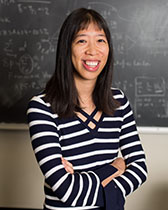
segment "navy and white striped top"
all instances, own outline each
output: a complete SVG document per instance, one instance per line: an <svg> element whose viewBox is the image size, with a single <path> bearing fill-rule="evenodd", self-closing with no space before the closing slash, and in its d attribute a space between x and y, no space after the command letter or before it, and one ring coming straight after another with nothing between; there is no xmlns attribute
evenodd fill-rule
<svg viewBox="0 0 168 210"><path fill-rule="evenodd" d="M147 174L145 159L145 155L137 132L136 125L129 102L123 93L118 89L112 89L114 98L118 100L121 105L115 112L114 116L109 116L103 113L99 121L94 129L90 129L78 116L66 119L60 119L57 114L51 112L50 104L45 102L43 94L34 96L29 103L27 113L31 139L33 148L35 155L45 179L44 189L45 191L45 198L44 209L50 209L60 210L67 209L79 209L83 210L87 209L99 209L105 205L104 190L100 182L117 171L110 163L116 159L120 150L126 163L127 167L123 175L117 177L111 181L124 198L136 189L146 180ZM66 172L61 161L62 156L73 164L75 173L71 174Z"/></svg>

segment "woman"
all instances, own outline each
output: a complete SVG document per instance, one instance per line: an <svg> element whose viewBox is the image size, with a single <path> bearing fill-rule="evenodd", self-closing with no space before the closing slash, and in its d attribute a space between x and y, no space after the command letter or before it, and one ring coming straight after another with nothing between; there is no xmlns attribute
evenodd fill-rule
<svg viewBox="0 0 168 210"><path fill-rule="evenodd" d="M58 210L63 209L100 209L123 209L125 197L136 189L145 181L147 176L144 151L140 142L132 112L128 101L123 92L117 89L111 88L113 68L113 56L110 32L104 19L95 11L82 8L74 11L67 17L61 29L57 47L56 66L55 73L47 84L44 93L33 97L30 102L27 113L33 148L40 167L45 178L45 200L44 209L54 209ZM117 158L120 150L124 159Z"/></svg>

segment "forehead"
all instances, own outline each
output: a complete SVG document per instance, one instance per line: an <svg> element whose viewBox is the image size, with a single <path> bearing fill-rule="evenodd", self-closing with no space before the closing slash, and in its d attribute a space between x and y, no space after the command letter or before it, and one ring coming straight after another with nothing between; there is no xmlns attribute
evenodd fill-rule
<svg viewBox="0 0 168 210"><path fill-rule="evenodd" d="M77 31L76 35L83 33L92 32L99 33L105 35L105 33L103 29L98 26L98 25L94 23L91 23L86 26L81 28L80 28L78 32Z"/></svg>

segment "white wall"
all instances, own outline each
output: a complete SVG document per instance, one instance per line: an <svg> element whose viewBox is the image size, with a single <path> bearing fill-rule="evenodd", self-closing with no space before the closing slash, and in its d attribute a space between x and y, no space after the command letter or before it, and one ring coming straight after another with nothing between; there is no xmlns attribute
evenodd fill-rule
<svg viewBox="0 0 168 210"><path fill-rule="evenodd" d="M36 162L34 155L31 148L30 142L29 135L27 130L0 130L0 207L4 207L35 208L42 208L43 198L43 178L41 173ZM126 206L126 210L168 210L168 162L167 164L168 156L168 134L155 133L153 134L150 133L146 134L141 133L140 135L146 154L149 174L148 181L140 188L127 198Z"/></svg>

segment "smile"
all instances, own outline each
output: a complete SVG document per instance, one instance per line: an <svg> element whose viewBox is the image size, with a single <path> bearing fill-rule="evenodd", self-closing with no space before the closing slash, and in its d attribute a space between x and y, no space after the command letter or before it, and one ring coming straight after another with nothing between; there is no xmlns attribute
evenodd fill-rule
<svg viewBox="0 0 168 210"><path fill-rule="evenodd" d="M99 67L100 61L92 61L84 60L83 62L83 66L84 66L86 70L91 71L96 71Z"/></svg>

